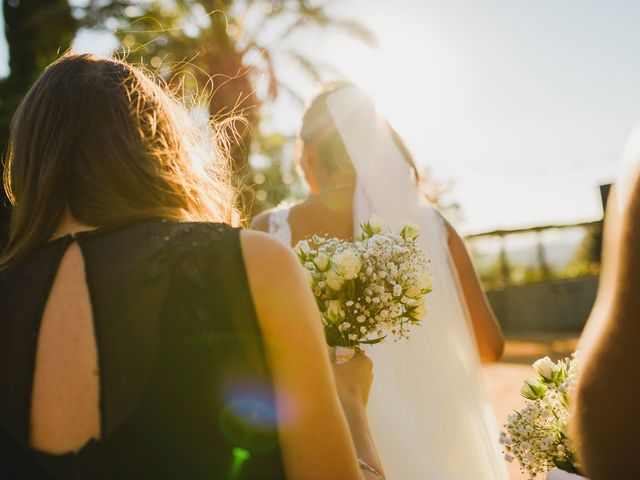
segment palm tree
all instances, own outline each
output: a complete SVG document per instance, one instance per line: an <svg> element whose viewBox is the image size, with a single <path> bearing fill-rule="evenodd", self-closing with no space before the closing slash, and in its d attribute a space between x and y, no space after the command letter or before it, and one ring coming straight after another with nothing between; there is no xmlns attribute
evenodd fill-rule
<svg viewBox="0 0 640 480"><path fill-rule="evenodd" d="M260 106L274 99L282 90L302 102L295 88L277 75L277 66L285 63L294 64L314 81L319 80L327 66L319 65L304 52L283 41L300 30L311 28L336 29L371 45L375 43L372 33L357 22L336 18L327 12L331 0L188 0L116 1L105 4L103 0L90 0L84 14L85 22L91 26L105 26L117 19L117 35L125 51L132 60L142 59L145 64L153 66L174 86L184 89L185 93L198 93L209 101L207 107L211 117L218 118L236 114L246 121L235 124L231 152L234 170L240 182L245 184L249 170L248 158L252 144L260 146L260 142L252 142L260 133ZM259 79L266 79L266 86L260 90L256 88Z"/></svg>

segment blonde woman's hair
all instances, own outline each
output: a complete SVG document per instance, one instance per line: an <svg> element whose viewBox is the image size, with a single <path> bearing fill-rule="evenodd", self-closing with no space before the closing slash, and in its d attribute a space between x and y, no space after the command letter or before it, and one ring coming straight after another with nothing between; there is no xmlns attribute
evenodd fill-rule
<svg viewBox="0 0 640 480"><path fill-rule="evenodd" d="M67 54L50 65L26 95L14 116L4 172L4 187L13 206L8 246L0 260L0 269L18 261L51 238L66 208L78 222L93 226L104 226L145 218L157 218L181 221L217 221L231 223L239 217L235 208L237 192L231 187L227 157L221 148L220 129L197 126L185 107L157 79L124 61L87 54Z"/></svg>
<svg viewBox="0 0 640 480"><path fill-rule="evenodd" d="M312 99L308 105L304 114L300 131L300 137L304 147L312 146L317 149L325 169L330 173L334 173L338 171L346 171L354 174L354 169L348 152L337 129L334 121L328 109L327 100L330 95L345 88L358 88L354 83L344 80L336 80L321 84L319 91ZM412 155L399 135L390 124L391 137L414 174L416 181L421 178Z"/></svg>

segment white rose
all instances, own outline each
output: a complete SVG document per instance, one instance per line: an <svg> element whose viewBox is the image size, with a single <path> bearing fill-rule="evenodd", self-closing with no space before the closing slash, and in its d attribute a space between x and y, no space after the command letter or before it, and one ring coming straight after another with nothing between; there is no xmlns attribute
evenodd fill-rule
<svg viewBox="0 0 640 480"><path fill-rule="evenodd" d="M521 395L526 398L530 400L535 400L543 397L546 391L546 387L534 379L535 380L526 380L523 385L521 389Z"/></svg>
<svg viewBox="0 0 640 480"><path fill-rule="evenodd" d="M303 241L298 242L294 248L294 251L299 255L307 254L311 249L311 248L309 244L306 240L301 240Z"/></svg>
<svg viewBox="0 0 640 480"><path fill-rule="evenodd" d="M431 291L433 286L432 281L433 283L433 278L429 271L425 270L421 270L418 275L417 278L418 282L422 287L424 289Z"/></svg>
<svg viewBox="0 0 640 480"><path fill-rule="evenodd" d="M416 284L411 284L407 289L405 293L406 296L410 298L417 298L422 296L422 288L421 288Z"/></svg>
<svg viewBox="0 0 640 480"><path fill-rule="evenodd" d="M339 253L334 257L333 261L336 267L337 272L347 280L356 278L362 267L362 261L355 251L348 249Z"/></svg>
<svg viewBox="0 0 640 480"><path fill-rule="evenodd" d="M413 223L409 222L405 222L402 229L401 234L404 238L410 240L414 240L420 235L420 231L418 226Z"/></svg>
<svg viewBox="0 0 640 480"><path fill-rule="evenodd" d="M331 300L327 302L327 310L326 314L328 319L333 322L337 322L341 320L343 312L342 311L342 305L340 300Z"/></svg>
<svg viewBox="0 0 640 480"><path fill-rule="evenodd" d="M330 270L325 273L325 282L332 290L337 291L341 290L342 286L343 286L344 280L342 276L338 274L335 270Z"/></svg>
<svg viewBox="0 0 640 480"><path fill-rule="evenodd" d="M324 272L328 268L330 261L329 257L324 253L320 251L314 260L315 265L319 270Z"/></svg>
<svg viewBox="0 0 640 480"><path fill-rule="evenodd" d="M411 311L410 316L414 319L418 321L425 320L427 315L427 312L424 300L420 300L415 303L415 308Z"/></svg>
<svg viewBox="0 0 640 480"><path fill-rule="evenodd" d="M551 380L553 376L553 373L559 370L559 367L547 356L538 360L533 364L533 368L544 378L548 380Z"/></svg>
<svg viewBox="0 0 640 480"><path fill-rule="evenodd" d="M379 217L375 215L372 215L368 221L368 223L370 227L373 234L378 234L382 232L385 227L385 224L383 220Z"/></svg>

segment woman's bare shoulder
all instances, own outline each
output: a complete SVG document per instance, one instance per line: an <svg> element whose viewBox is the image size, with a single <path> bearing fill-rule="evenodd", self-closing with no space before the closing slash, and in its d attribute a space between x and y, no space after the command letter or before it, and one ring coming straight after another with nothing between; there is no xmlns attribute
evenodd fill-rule
<svg viewBox="0 0 640 480"><path fill-rule="evenodd" d="M264 232L249 230L242 230L241 235L241 243L245 266L249 277L256 279L256 283L264 284L270 291L275 287L274 278L278 278L278 284L291 284L304 277L298 259L291 248ZM302 285L307 286L306 279L302 281Z"/></svg>
<svg viewBox="0 0 640 480"><path fill-rule="evenodd" d="M240 234L243 253L245 257L245 263L247 263L247 268L255 264L253 257L264 259L266 261L280 261L284 259L295 258L293 252L286 245L263 232L254 231L250 230L243 230Z"/></svg>
<svg viewBox="0 0 640 480"><path fill-rule="evenodd" d="M290 323L292 319L309 318L316 320L317 315L310 314L306 317L297 311L306 309L315 312L315 303L312 298L308 280L293 250L281 242L262 232L246 230L241 232L241 243L245 266L250 288L259 319L263 329L278 336L288 331L287 335L292 334Z"/></svg>
<svg viewBox="0 0 640 480"><path fill-rule="evenodd" d="M293 243L311 236L315 234L346 239L351 239L353 236L353 215L351 206L345 207L341 205L332 205L317 199L310 199L293 207L289 216L289 224L291 228Z"/></svg>

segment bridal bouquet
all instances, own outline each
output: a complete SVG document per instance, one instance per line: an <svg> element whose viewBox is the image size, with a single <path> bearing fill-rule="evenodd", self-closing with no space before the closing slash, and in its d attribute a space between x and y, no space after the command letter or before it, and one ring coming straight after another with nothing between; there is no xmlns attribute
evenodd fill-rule
<svg viewBox="0 0 640 480"><path fill-rule="evenodd" d="M555 468L571 473L579 473L576 457L567 434L569 418L569 406L575 390L580 362L579 352L575 352L571 357L553 363L548 356L538 360L532 365L537 373L536 377L526 380L521 390L522 396L527 399L525 407L509 416L504 430L500 435L500 442L504 448L506 461L511 462L516 458L524 471L525 469L531 478Z"/></svg>
<svg viewBox="0 0 640 480"><path fill-rule="evenodd" d="M317 236L297 243L295 250L310 279L315 297L321 313L327 340L330 346L346 347L349 352L363 344L374 344L382 341L390 335L397 338L408 338L410 325L419 325L426 315L425 295L433 289L429 260L416 242L420 230L414 225L407 223L398 234L387 231L379 219L374 217L361 226L362 236L355 242Z"/></svg>

